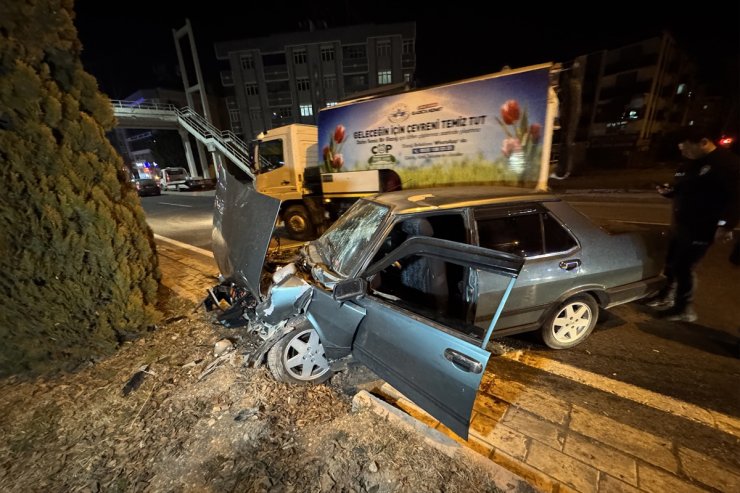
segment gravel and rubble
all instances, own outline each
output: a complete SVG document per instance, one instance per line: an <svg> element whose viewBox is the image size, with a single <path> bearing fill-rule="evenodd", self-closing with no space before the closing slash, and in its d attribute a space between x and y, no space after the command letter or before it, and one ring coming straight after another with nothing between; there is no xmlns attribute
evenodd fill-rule
<svg viewBox="0 0 740 493"><path fill-rule="evenodd" d="M359 492L414 491L498 491L487 468L448 457L415 434L367 410L352 411L352 394L371 376L357 368L337 374L327 385L297 386L275 382L265 368L248 368L242 363L251 346L245 332L213 325L207 313L172 295L166 302L164 322L141 338L127 343L114 355L87 364L73 372L33 379L13 377L0 381L0 434L0 490L9 492L188 491L336 491Z"/></svg>

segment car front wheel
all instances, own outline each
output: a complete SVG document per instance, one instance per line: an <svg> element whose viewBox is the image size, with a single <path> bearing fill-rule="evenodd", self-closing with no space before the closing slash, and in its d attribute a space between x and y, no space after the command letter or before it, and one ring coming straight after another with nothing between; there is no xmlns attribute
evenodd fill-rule
<svg viewBox="0 0 740 493"><path fill-rule="evenodd" d="M283 382L303 384L317 384L322 383L331 377L333 373L325 356L323 346L316 331L312 328L299 328L290 332L280 339L269 351L267 357L268 366L275 379Z"/></svg>
<svg viewBox="0 0 740 493"><path fill-rule="evenodd" d="M568 299L560 305L548 318L541 330L543 339L547 346L554 349L563 349L572 347L580 343L588 337L593 330L598 317L599 308L595 300L590 295L579 295Z"/></svg>

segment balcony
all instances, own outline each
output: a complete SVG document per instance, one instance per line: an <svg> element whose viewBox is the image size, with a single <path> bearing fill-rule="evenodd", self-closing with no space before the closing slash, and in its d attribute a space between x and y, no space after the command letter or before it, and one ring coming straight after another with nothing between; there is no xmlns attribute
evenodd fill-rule
<svg viewBox="0 0 740 493"><path fill-rule="evenodd" d="M343 69L343 73L366 73L368 70L368 62L366 58L360 59L344 59L342 65Z"/></svg>
<svg viewBox="0 0 740 493"><path fill-rule="evenodd" d="M224 87L233 87L234 83L232 73L231 71L221 71L220 74L221 82Z"/></svg>
<svg viewBox="0 0 740 493"><path fill-rule="evenodd" d="M621 60L607 64L604 69L604 76L615 74L621 72L639 69L640 68L653 66L657 64L658 58L657 52L652 54L647 54L637 57L624 60Z"/></svg>
<svg viewBox="0 0 740 493"><path fill-rule="evenodd" d="M288 70L287 65L276 65L272 66L264 66L264 76L266 81L287 80L288 78Z"/></svg>
<svg viewBox="0 0 740 493"><path fill-rule="evenodd" d="M639 81L635 83L627 85L620 85L600 88L599 99L601 101L616 98L625 97L630 97L637 94L642 94L650 92L652 81L648 80L643 81Z"/></svg>
<svg viewBox="0 0 740 493"><path fill-rule="evenodd" d="M267 98L269 106L284 106L293 104L292 97L290 91L281 91L279 92L272 92L268 93Z"/></svg>

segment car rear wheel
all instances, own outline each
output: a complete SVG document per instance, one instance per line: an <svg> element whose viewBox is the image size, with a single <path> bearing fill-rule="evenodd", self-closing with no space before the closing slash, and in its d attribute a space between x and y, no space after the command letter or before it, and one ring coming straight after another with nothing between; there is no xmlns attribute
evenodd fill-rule
<svg viewBox="0 0 740 493"><path fill-rule="evenodd" d="M297 240L310 240L314 235L314 228L309 215L308 211L304 205L296 204L286 208L283 214L283 218L285 225L290 237Z"/></svg>
<svg viewBox="0 0 740 493"><path fill-rule="evenodd" d="M584 294L572 297L561 304L548 318L542 328L542 336L546 345L554 349L563 349L572 347L580 343L588 337L593 330L598 318L599 308L593 297Z"/></svg>
<svg viewBox="0 0 740 493"><path fill-rule="evenodd" d="M268 353L267 358L268 366L275 379L288 383L309 384L319 384L331 377L333 373L325 356L323 346L316 331L312 328L299 328L288 333L273 346Z"/></svg>

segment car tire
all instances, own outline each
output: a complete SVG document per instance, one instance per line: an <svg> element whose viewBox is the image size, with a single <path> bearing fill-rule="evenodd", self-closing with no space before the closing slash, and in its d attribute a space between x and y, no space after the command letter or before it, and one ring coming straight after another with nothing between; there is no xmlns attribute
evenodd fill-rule
<svg viewBox="0 0 740 493"><path fill-rule="evenodd" d="M300 384L320 384L329 379L333 374L324 353L324 349L317 332L313 328L304 326L293 330L281 338L269 351L267 355L267 365L276 380L289 383Z"/></svg>
<svg viewBox="0 0 740 493"><path fill-rule="evenodd" d="M306 207L300 204L295 204L286 208L283 214L283 219L287 232L292 239L299 240L309 240L313 238L315 234L315 230Z"/></svg>
<svg viewBox="0 0 740 493"><path fill-rule="evenodd" d="M541 333L544 343L552 349L564 349L573 347L585 340L593 330L597 321L599 313L599 306L592 296L585 294L581 294L570 298L560 304L549 316L541 328Z"/></svg>

